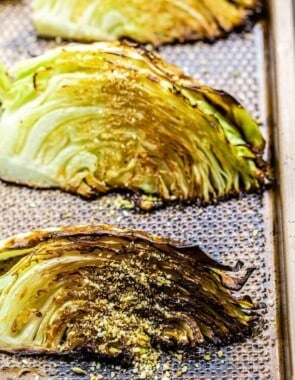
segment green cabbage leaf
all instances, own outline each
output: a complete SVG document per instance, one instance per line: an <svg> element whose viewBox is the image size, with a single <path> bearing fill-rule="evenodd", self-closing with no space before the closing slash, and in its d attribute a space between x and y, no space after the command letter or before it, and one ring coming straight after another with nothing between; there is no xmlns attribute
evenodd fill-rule
<svg viewBox="0 0 295 380"><path fill-rule="evenodd" d="M125 37L143 43L149 42L156 45L177 40L182 41L201 39L213 39L220 36L245 22L248 17L258 8L259 4L258 0L169 0L146 1L142 0L130 0L126 2L119 0L32 0L33 19L37 32L41 35L68 38L80 41L95 41L116 40Z"/></svg>
<svg viewBox="0 0 295 380"><path fill-rule="evenodd" d="M0 117L0 179L40 188L56 187L86 197L90 197L116 190L123 190L155 196L165 202L173 200L211 202L228 195L260 189L266 181L265 166L261 158L265 143L258 125L241 105L228 94L203 86L154 54L144 49L125 43L114 42L89 45L72 45L47 52L42 56L19 63L7 73L0 70L0 98L2 102Z"/></svg>
<svg viewBox="0 0 295 380"><path fill-rule="evenodd" d="M114 360L121 363L147 359L154 348L160 346L164 350L194 347L210 343L222 345L243 340L251 334L257 314L250 296L236 297L233 293L240 289L253 270L245 270L243 275L231 271L241 271L240 263L234 268L220 264L208 256L197 246L189 246L135 230L124 230L106 225L96 226L77 226L35 231L14 237L0 243L0 350L4 352L28 354L70 354L81 353Z"/></svg>

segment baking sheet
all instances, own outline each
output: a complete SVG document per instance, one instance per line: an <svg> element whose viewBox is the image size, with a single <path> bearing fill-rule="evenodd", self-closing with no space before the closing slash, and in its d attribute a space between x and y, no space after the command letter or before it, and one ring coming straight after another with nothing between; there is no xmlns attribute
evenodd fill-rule
<svg viewBox="0 0 295 380"><path fill-rule="evenodd" d="M0 239L36 228L77 224L89 224L108 223L121 227L137 228L164 236L176 238L188 243L198 244L215 258L227 264L234 264L239 258L249 266L257 268L242 291L251 295L256 302L262 302L266 305L260 311L262 317L261 328L253 337L244 342L219 349L214 347L196 349L193 354L185 355L180 362L175 356L164 357L152 379L261 379L284 379L280 317L279 271L273 231L274 199L272 191L268 191L263 194L250 194L208 207L186 206L173 206L148 214L137 213L133 210L123 210L118 207L118 195L105 196L93 201L86 201L72 195L55 190L38 190L0 183ZM179 66L187 73L198 79L201 83L228 91L243 103L256 119L261 120L263 133L271 146L269 138L273 129L268 116L267 92L270 84L266 79L268 30L265 22L259 22L252 30L245 33L233 34L212 44L199 43L167 46L160 49L160 54L169 61ZM77 360L67 361L48 358L17 357L1 354L0 359L0 379L15 376L21 368L28 368L27 378L74 379L94 379L99 374L105 379L136 379L141 377L132 368L128 370L98 362ZM23 58L36 55L61 42L37 38L31 23L29 1L6 1L0 3L0 60L8 66ZM85 372L77 375L76 367ZM8 366L13 374L7 375Z"/></svg>

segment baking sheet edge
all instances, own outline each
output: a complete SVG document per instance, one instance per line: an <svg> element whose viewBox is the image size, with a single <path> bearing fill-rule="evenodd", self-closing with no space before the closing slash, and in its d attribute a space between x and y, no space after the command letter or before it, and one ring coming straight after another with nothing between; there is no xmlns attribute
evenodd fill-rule
<svg viewBox="0 0 295 380"><path fill-rule="evenodd" d="M272 72L276 90L271 95L274 107L272 111L274 124L275 154L276 177L278 180L276 192L278 246L281 257L281 290L283 343L286 379L295 379L294 367L295 353L295 153L295 115L293 111L295 104L295 72L294 49L294 25L292 0L270 0L270 7L273 38L271 46Z"/></svg>

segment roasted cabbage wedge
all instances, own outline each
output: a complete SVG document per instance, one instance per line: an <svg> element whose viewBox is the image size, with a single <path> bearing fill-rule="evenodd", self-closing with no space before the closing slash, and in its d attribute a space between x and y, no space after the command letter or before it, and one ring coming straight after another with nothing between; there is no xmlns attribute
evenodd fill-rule
<svg viewBox="0 0 295 380"><path fill-rule="evenodd" d="M151 43L157 45L174 41L184 41L200 39L214 39L245 23L249 16L259 8L259 0L155 0L151 1L139 0L131 0L127 2L115 0L33 0L33 21L39 34L45 36L60 37L83 41L117 40L125 37L143 43Z"/></svg>
<svg viewBox="0 0 295 380"><path fill-rule="evenodd" d="M201 85L193 79L186 76L174 66L165 62L157 55L141 48L125 43L114 42L89 45L73 45L50 51L39 57L30 59L17 65L9 72L12 81L7 84L7 74L2 70L1 90L2 106L0 122L0 177L5 180L42 188L56 187L88 197L120 189L156 196L165 201L177 200L186 201L198 200L207 203L230 194L259 189L266 180L261 158L264 147L264 140L257 124L240 104L227 94Z"/></svg>
<svg viewBox="0 0 295 380"><path fill-rule="evenodd" d="M77 226L45 230L36 230L31 233L14 237L0 244L0 351L13 353L74 354L78 352L124 363L146 360L155 346L164 349L190 348L209 343L221 345L242 340L250 334L257 314L252 301L247 295L241 298L234 297L233 292L240 289L253 269L245 270L242 277L230 271L240 269L239 262L236 268L221 265L208 256L197 246L187 246L172 240L167 240L135 230L123 230L106 225L96 226Z"/></svg>

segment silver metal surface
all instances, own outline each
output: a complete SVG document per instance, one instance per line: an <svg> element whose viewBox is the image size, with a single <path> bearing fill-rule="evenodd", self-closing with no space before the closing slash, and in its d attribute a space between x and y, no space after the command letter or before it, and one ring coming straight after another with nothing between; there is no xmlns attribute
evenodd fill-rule
<svg viewBox="0 0 295 380"><path fill-rule="evenodd" d="M249 266L257 268L242 291L251 295L255 301L264 303L265 307L259 311L262 317L261 328L253 337L242 343L220 348L197 348L193 354L185 355L181 363L174 355L164 358L152 379L163 379L166 371L167 379L221 379L252 380L265 379L278 380L284 377L280 320L281 300L278 286L279 270L276 257L277 253L272 224L276 214L274 194L269 190L262 195L252 194L203 208L195 206L180 207L174 206L148 214L138 214L132 210L122 210L116 207L118 195L109 195L93 201L86 201L72 195L55 190L38 191L24 187L0 183L0 238L37 228L76 224L87 224L108 223L122 227L138 228L167 237L177 238L188 243L197 243L218 260L233 265L239 258ZM239 99L262 124L262 130L269 143L273 130L269 122L267 94L270 88L270 83L266 76L268 48L265 44L266 27L261 22L249 33L234 34L213 44L198 43L163 47L160 51L161 55L207 85L226 90ZM56 41L37 38L31 23L29 1L7 1L0 2L0 60L8 66L21 59L36 54L56 45ZM104 379L138 379L139 375L131 369L127 370L109 365L78 360L66 361L47 358L31 358L17 357L1 354L0 359L0 379L5 378L5 367L15 368L16 373L19 368L30 367L29 378L36 376L54 379L90 379L92 375L102 374ZM73 371L74 367L82 368L86 373L78 375ZM166 367L169 361L169 370L165 371ZM39 375L34 368L39 368Z"/></svg>
<svg viewBox="0 0 295 380"><path fill-rule="evenodd" d="M295 49L294 38L295 30L294 17L295 5L294 1L284 0L280 2L272 0L270 5L271 13L272 41L272 50L271 60L273 64L270 68L270 74L273 78L276 90L273 95L274 125L274 139L278 142L275 145L277 161L276 170L279 185L277 191L277 210L278 248L280 255L282 271L281 292L283 338L285 350L285 371L287 379L295 379L295 296L294 292L295 286L295 174L295 152L294 148L295 136L295 115L294 111L295 99Z"/></svg>

